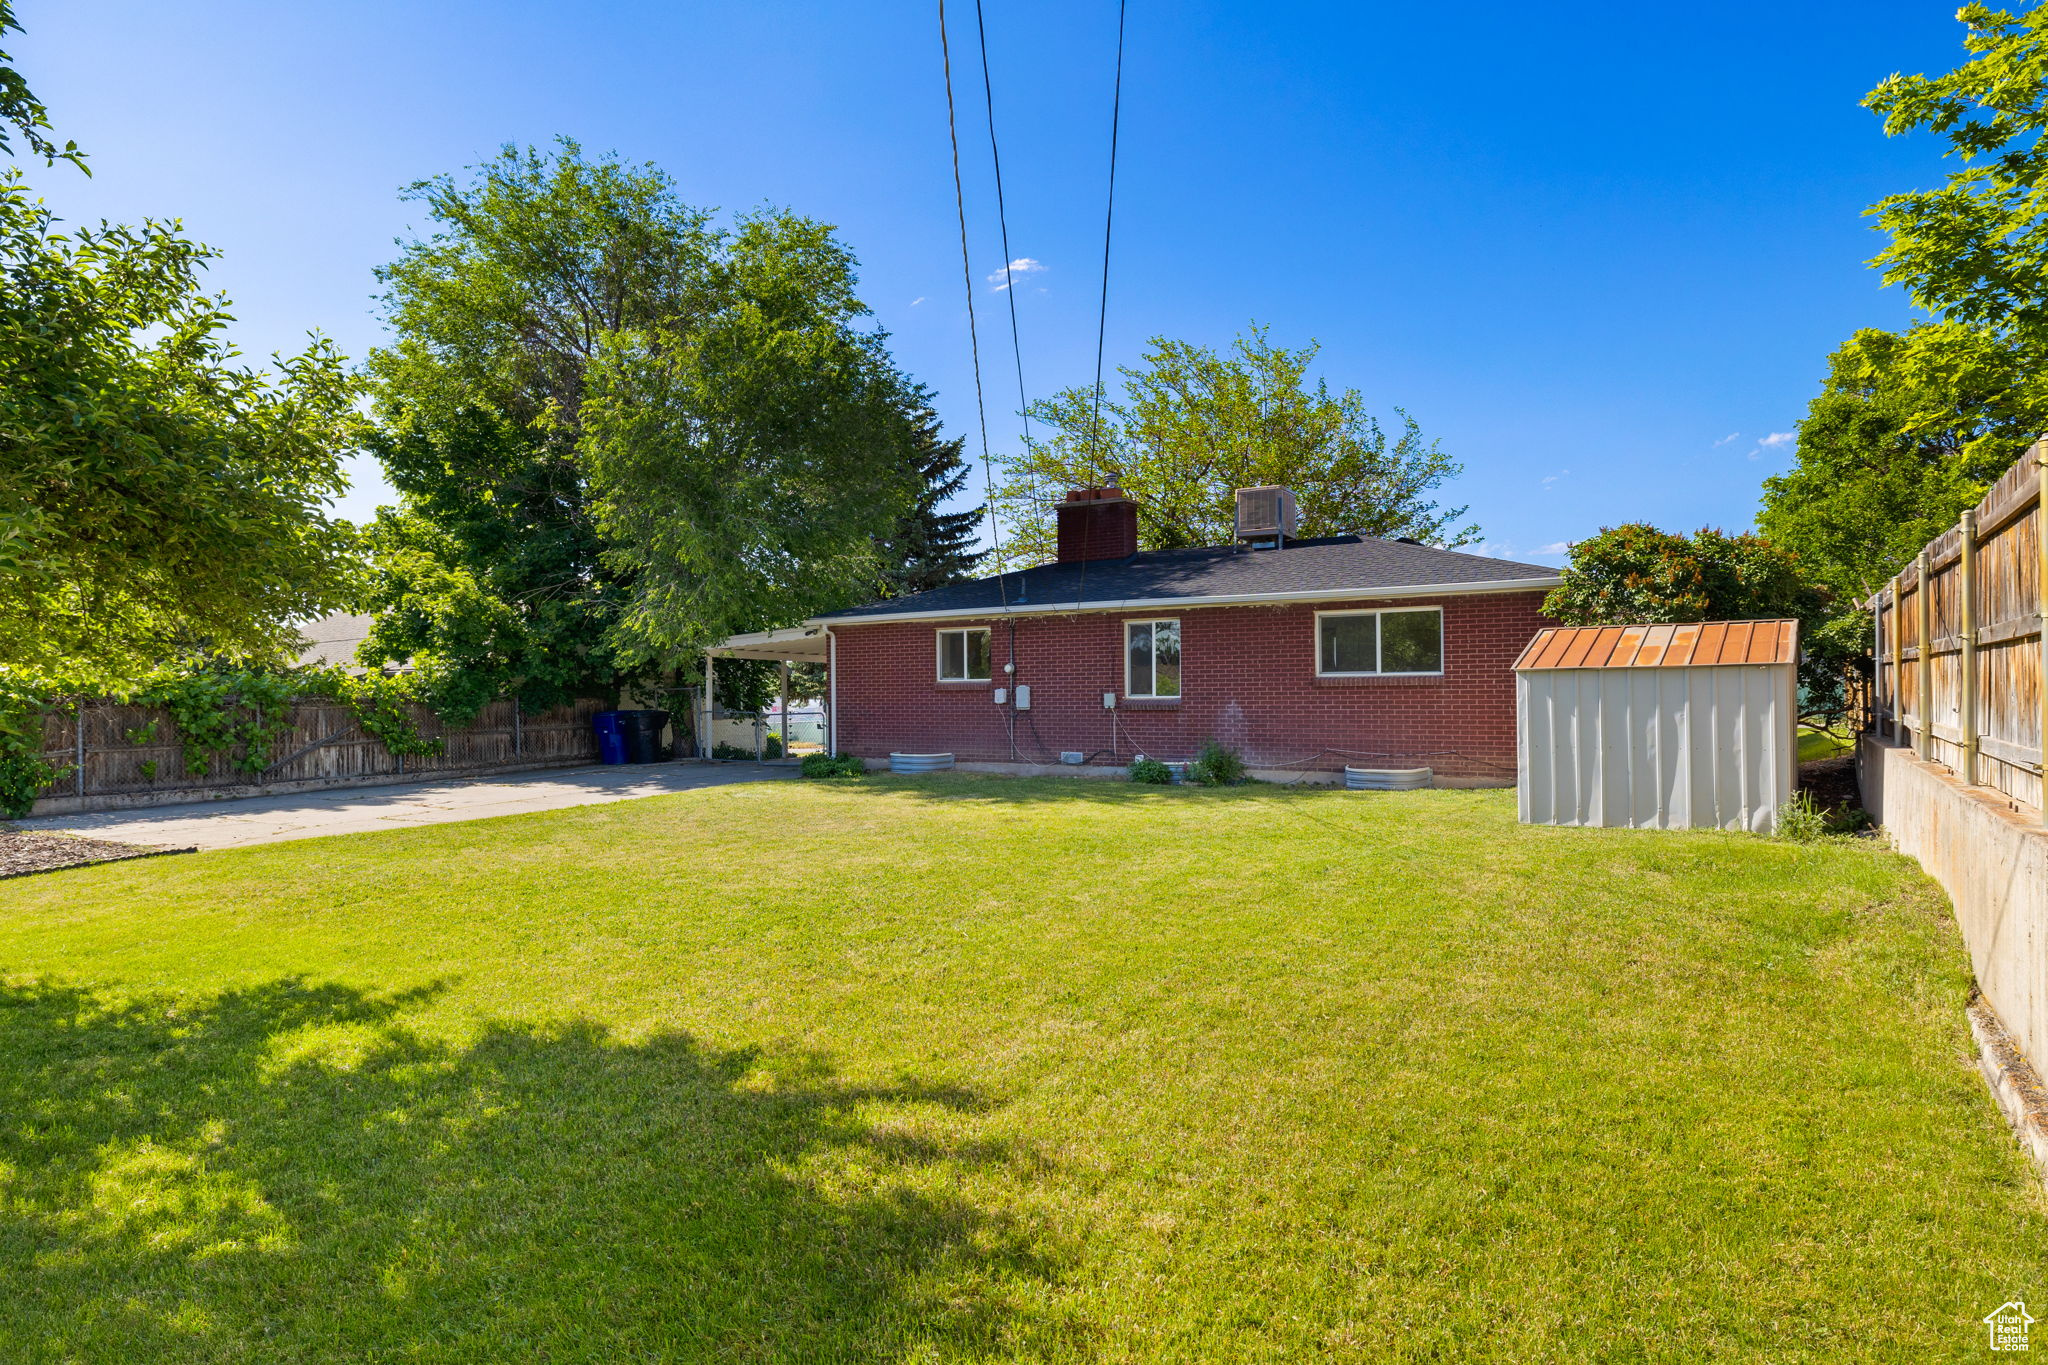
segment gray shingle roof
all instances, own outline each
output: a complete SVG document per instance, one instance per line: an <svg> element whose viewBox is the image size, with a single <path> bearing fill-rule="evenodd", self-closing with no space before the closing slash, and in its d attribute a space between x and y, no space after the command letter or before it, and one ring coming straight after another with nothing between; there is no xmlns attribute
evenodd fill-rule
<svg viewBox="0 0 2048 1365"><path fill-rule="evenodd" d="M986 578L822 615L814 620L842 621L915 614L960 615L1003 610L1050 611L1066 607L1201 599L1280 598L1346 594L1372 596L1417 589L1450 589L1482 584L1541 589L1557 582L1557 569L1360 535L1293 541L1278 549L1251 550L1235 546L1144 552L1122 559L1047 564L1001 576Z"/></svg>

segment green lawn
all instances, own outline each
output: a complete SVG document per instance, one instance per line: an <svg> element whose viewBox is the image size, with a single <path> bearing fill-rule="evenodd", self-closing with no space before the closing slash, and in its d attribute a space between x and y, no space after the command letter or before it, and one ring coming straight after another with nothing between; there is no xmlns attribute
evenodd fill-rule
<svg viewBox="0 0 2048 1365"><path fill-rule="evenodd" d="M1837 756L1854 752L1855 744L1853 737L1813 727L1801 726L1798 731L1798 760L1803 763Z"/></svg>
<svg viewBox="0 0 2048 1365"><path fill-rule="evenodd" d="M0 1357L9 1361L1282 1360L1929 1361L1981 1353L1979 1317L2007 1299L2048 1300L2048 1205L1965 1058L1967 965L1938 890L1869 842L1797 847L1738 836L1519 828L1511 793L1147 789L1067 781L945 778L738 786L578 810L116 865L0 883Z"/></svg>

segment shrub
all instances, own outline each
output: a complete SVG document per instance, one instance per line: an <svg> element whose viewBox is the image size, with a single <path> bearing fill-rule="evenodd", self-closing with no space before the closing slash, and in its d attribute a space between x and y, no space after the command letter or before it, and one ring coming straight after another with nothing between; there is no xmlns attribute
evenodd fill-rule
<svg viewBox="0 0 2048 1365"><path fill-rule="evenodd" d="M840 776L862 776L865 772L864 760L844 752L835 757L819 753L805 756L800 763L800 774L807 778L828 778Z"/></svg>
<svg viewBox="0 0 2048 1365"><path fill-rule="evenodd" d="M1855 835L1873 827L1873 821L1866 810L1852 806L1835 810L1828 817L1828 828L1831 833L1846 835Z"/></svg>
<svg viewBox="0 0 2048 1365"><path fill-rule="evenodd" d="M1198 756L1188 767L1188 779L1206 786L1232 785L1244 780L1246 769L1242 758L1235 751L1212 739L1206 743Z"/></svg>
<svg viewBox="0 0 2048 1365"><path fill-rule="evenodd" d="M1784 841L1804 843L1820 839L1830 833L1828 816L1816 803L1810 791L1800 791L1778 809L1775 837Z"/></svg>
<svg viewBox="0 0 2048 1365"><path fill-rule="evenodd" d="M722 742L717 742L712 746L711 757L718 760L753 760L757 757L753 750Z"/></svg>
<svg viewBox="0 0 2048 1365"><path fill-rule="evenodd" d="M1129 780L1135 783L1146 784L1167 784L1171 782L1171 772L1165 763L1151 758L1140 757L1132 762L1129 768Z"/></svg>

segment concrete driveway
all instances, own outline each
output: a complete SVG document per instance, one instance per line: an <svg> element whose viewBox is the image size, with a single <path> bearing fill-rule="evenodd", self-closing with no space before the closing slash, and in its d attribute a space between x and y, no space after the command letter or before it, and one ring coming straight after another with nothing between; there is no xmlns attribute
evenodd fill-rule
<svg viewBox="0 0 2048 1365"><path fill-rule="evenodd" d="M797 775L794 766L735 762L731 763L596 766L489 777L352 788L27 819L14 822L19 829L62 832L127 843L217 849L336 834L450 822L638 798L739 782L786 779Z"/></svg>

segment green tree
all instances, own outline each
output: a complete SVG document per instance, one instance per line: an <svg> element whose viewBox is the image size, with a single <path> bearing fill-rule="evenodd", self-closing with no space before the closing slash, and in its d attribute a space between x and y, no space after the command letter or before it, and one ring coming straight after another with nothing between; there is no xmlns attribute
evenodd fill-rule
<svg viewBox="0 0 2048 1365"><path fill-rule="evenodd" d="M376 580L369 604L378 618L359 656L369 663L411 659L444 714L461 717L498 695L516 693L528 708L541 709L655 677L649 661L620 652L614 638L631 586L605 559L580 444L586 373L609 336L693 308L715 265L718 244L703 212L679 202L669 181L654 168L586 158L566 139L555 154L508 148L462 183L443 175L407 186L401 197L422 206L434 228L379 271L393 344L371 353L377 429L369 441L401 499L374 527Z"/></svg>
<svg viewBox="0 0 2048 1365"><path fill-rule="evenodd" d="M719 229L655 167L586 157L566 139L552 153L509 148L462 183L443 175L408 188L435 225L381 272L394 344L372 355L380 432L373 443L403 499L378 524L378 616L365 659L413 658L443 704L459 711L508 690L535 707L662 677L711 637L788 621L874 590L881 576L876 548L911 499L911 428L903 414L905 383L889 363L882 334L861 328L851 257L823 224L768 210Z"/></svg>
<svg viewBox="0 0 2048 1365"><path fill-rule="evenodd" d="M1807 577L1798 557L1765 537L1704 528L1689 538L1638 522L1608 529L1574 544L1560 584L1546 596L1543 613L1567 625L1613 625L1794 618L1801 623L1802 660L1800 674L1808 712L1829 720L1841 714L1843 671L1862 645L1861 637L1838 632L1829 595Z"/></svg>
<svg viewBox="0 0 2048 1365"><path fill-rule="evenodd" d="M962 439L945 440L928 393L918 386L907 396L906 417L910 427L911 465L918 487L914 508L900 520L896 531L880 547L886 591L891 597L921 592L964 580L988 552L974 549L986 508L980 505L961 512L945 512L944 503L961 493L972 473L962 453Z"/></svg>
<svg viewBox="0 0 2048 1365"><path fill-rule="evenodd" d="M1945 320L1990 333L2015 345L2030 362L2038 362L2048 344L2048 217L2041 209L2048 192L2048 149L2041 143L2048 116L2048 5L2018 15L1972 3L1957 11L1972 60L1938 77L1893 75L1866 97L1865 104L1881 116L1888 136L1924 129L1945 137L1960 166L1940 189L1896 193L1871 209L1892 241L1875 260L1887 283L1903 285L1917 304Z"/></svg>
<svg viewBox="0 0 2048 1365"><path fill-rule="evenodd" d="M228 301L200 292L199 273L217 253L184 237L175 222L63 232L14 170L0 184L0 463L0 665L84 677L131 677L182 650L204 648L227 654L278 654L291 642L290 618L317 615L348 598L355 550L350 527L327 516L330 499L346 487L339 460L353 439L355 383L334 348L319 339L268 373L235 363L239 354L224 340ZM76 160L75 148L50 142L44 111L12 68L0 69L0 126L11 124L36 155ZM0 8L0 33L13 26L11 12Z"/></svg>
<svg viewBox="0 0 2048 1365"><path fill-rule="evenodd" d="M1234 536L1234 489L1269 484L1286 485L1296 494L1303 537L1351 533L1388 537L1403 536L1452 547L1477 539L1477 526L1455 526L1466 508L1442 509L1425 495L1462 471L1403 411L1399 436L1390 440L1355 389L1333 392L1325 381L1308 381L1318 345L1292 350L1274 345L1256 325L1225 354L1191 343L1154 337L1140 367L1123 369L1124 397L1097 400L1091 387L1070 388L1030 406L1030 416L1049 436L1030 440L1021 454L1007 459L996 502L1004 530L1003 559L1016 565L1052 558L1056 541L1054 507L1071 487L1114 481L1132 494L1138 506L1140 547L1162 549L1229 542Z"/></svg>
<svg viewBox="0 0 2048 1365"><path fill-rule="evenodd" d="M1731 535L1707 527L1689 538L1639 522L1611 528L1573 544L1561 585L1551 591L1543 605L1543 613L1569 626L1802 617L1820 604L1820 593L1802 576L1797 558L1758 534Z"/></svg>
<svg viewBox="0 0 2048 1365"><path fill-rule="evenodd" d="M1968 329L1923 327L1903 335L1873 330L1859 332L1830 358L1829 378L1799 425L1795 467L1765 480L1758 528L1776 544L1797 555L1802 573L1830 591L1839 611L1852 612L1933 538L1950 528L2048 425L2040 384L2009 346Z"/></svg>
<svg viewBox="0 0 2048 1365"><path fill-rule="evenodd" d="M787 622L875 595L884 569L876 546L913 506L911 430L902 413L906 382L889 361L883 335L854 325L868 312L855 295L852 257L823 224L787 214L765 213L742 218L726 244L715 308L613 335L592 373L584 414L585 442L609 559L632 573L632 592L618 635L654 658L675 659L729 633Z"/></svg>
<svg viewBox="0 0 2048 1365"><path fill-rule="evenodd" d="M1891 136L1926 130L1944 137L1959 166L1940 188L1890 195L1871 209L1891 240L1872 264L1933 316L1899 333L1860 331L1831 357L1827 380L1801 423L1795 468L1765 481L1759 525L1832 599L1826 618L1808 625L1809 652L1847 659L1867 653L1869 622L1859 603L1957 519L2048 424L2048 222L2039 209L2047 189L2048 65L2048 6L2018 16L1972 4L1959 11L1971 60L1943 76L1893 75L1865 98Z"/></svg>
<svg viewBox="0 0 2048 1365"><path fill-rule="evenodd" d="M431 425L413 418L390 420L367 442L401 496L401 507L383 509L369 533L375 572L370 604L377 617L358 657L369 663L411 660L439 712L454 719L468 716L495 697L515 693L529 710L547 709L579 696L605 694L642 673L618 658L606 639L622 594L600 557L601 542L588 513L583 476L574 460L550 457L535 433L483 408L469 408Z"/></svg>
<svg viewBox="0 0 2048 1365"><path fill-rule="evenodd" d="M0 154L15 155L8 129L19 136L30 154L42 157L48 166L61 158L89 175L84 154L70 141L59 147L49 135L50 128L46 107L34 95L6 52L0 50ZM0 40L9 32L22 32L14 14L12 0L0 0Z"/></svg>

